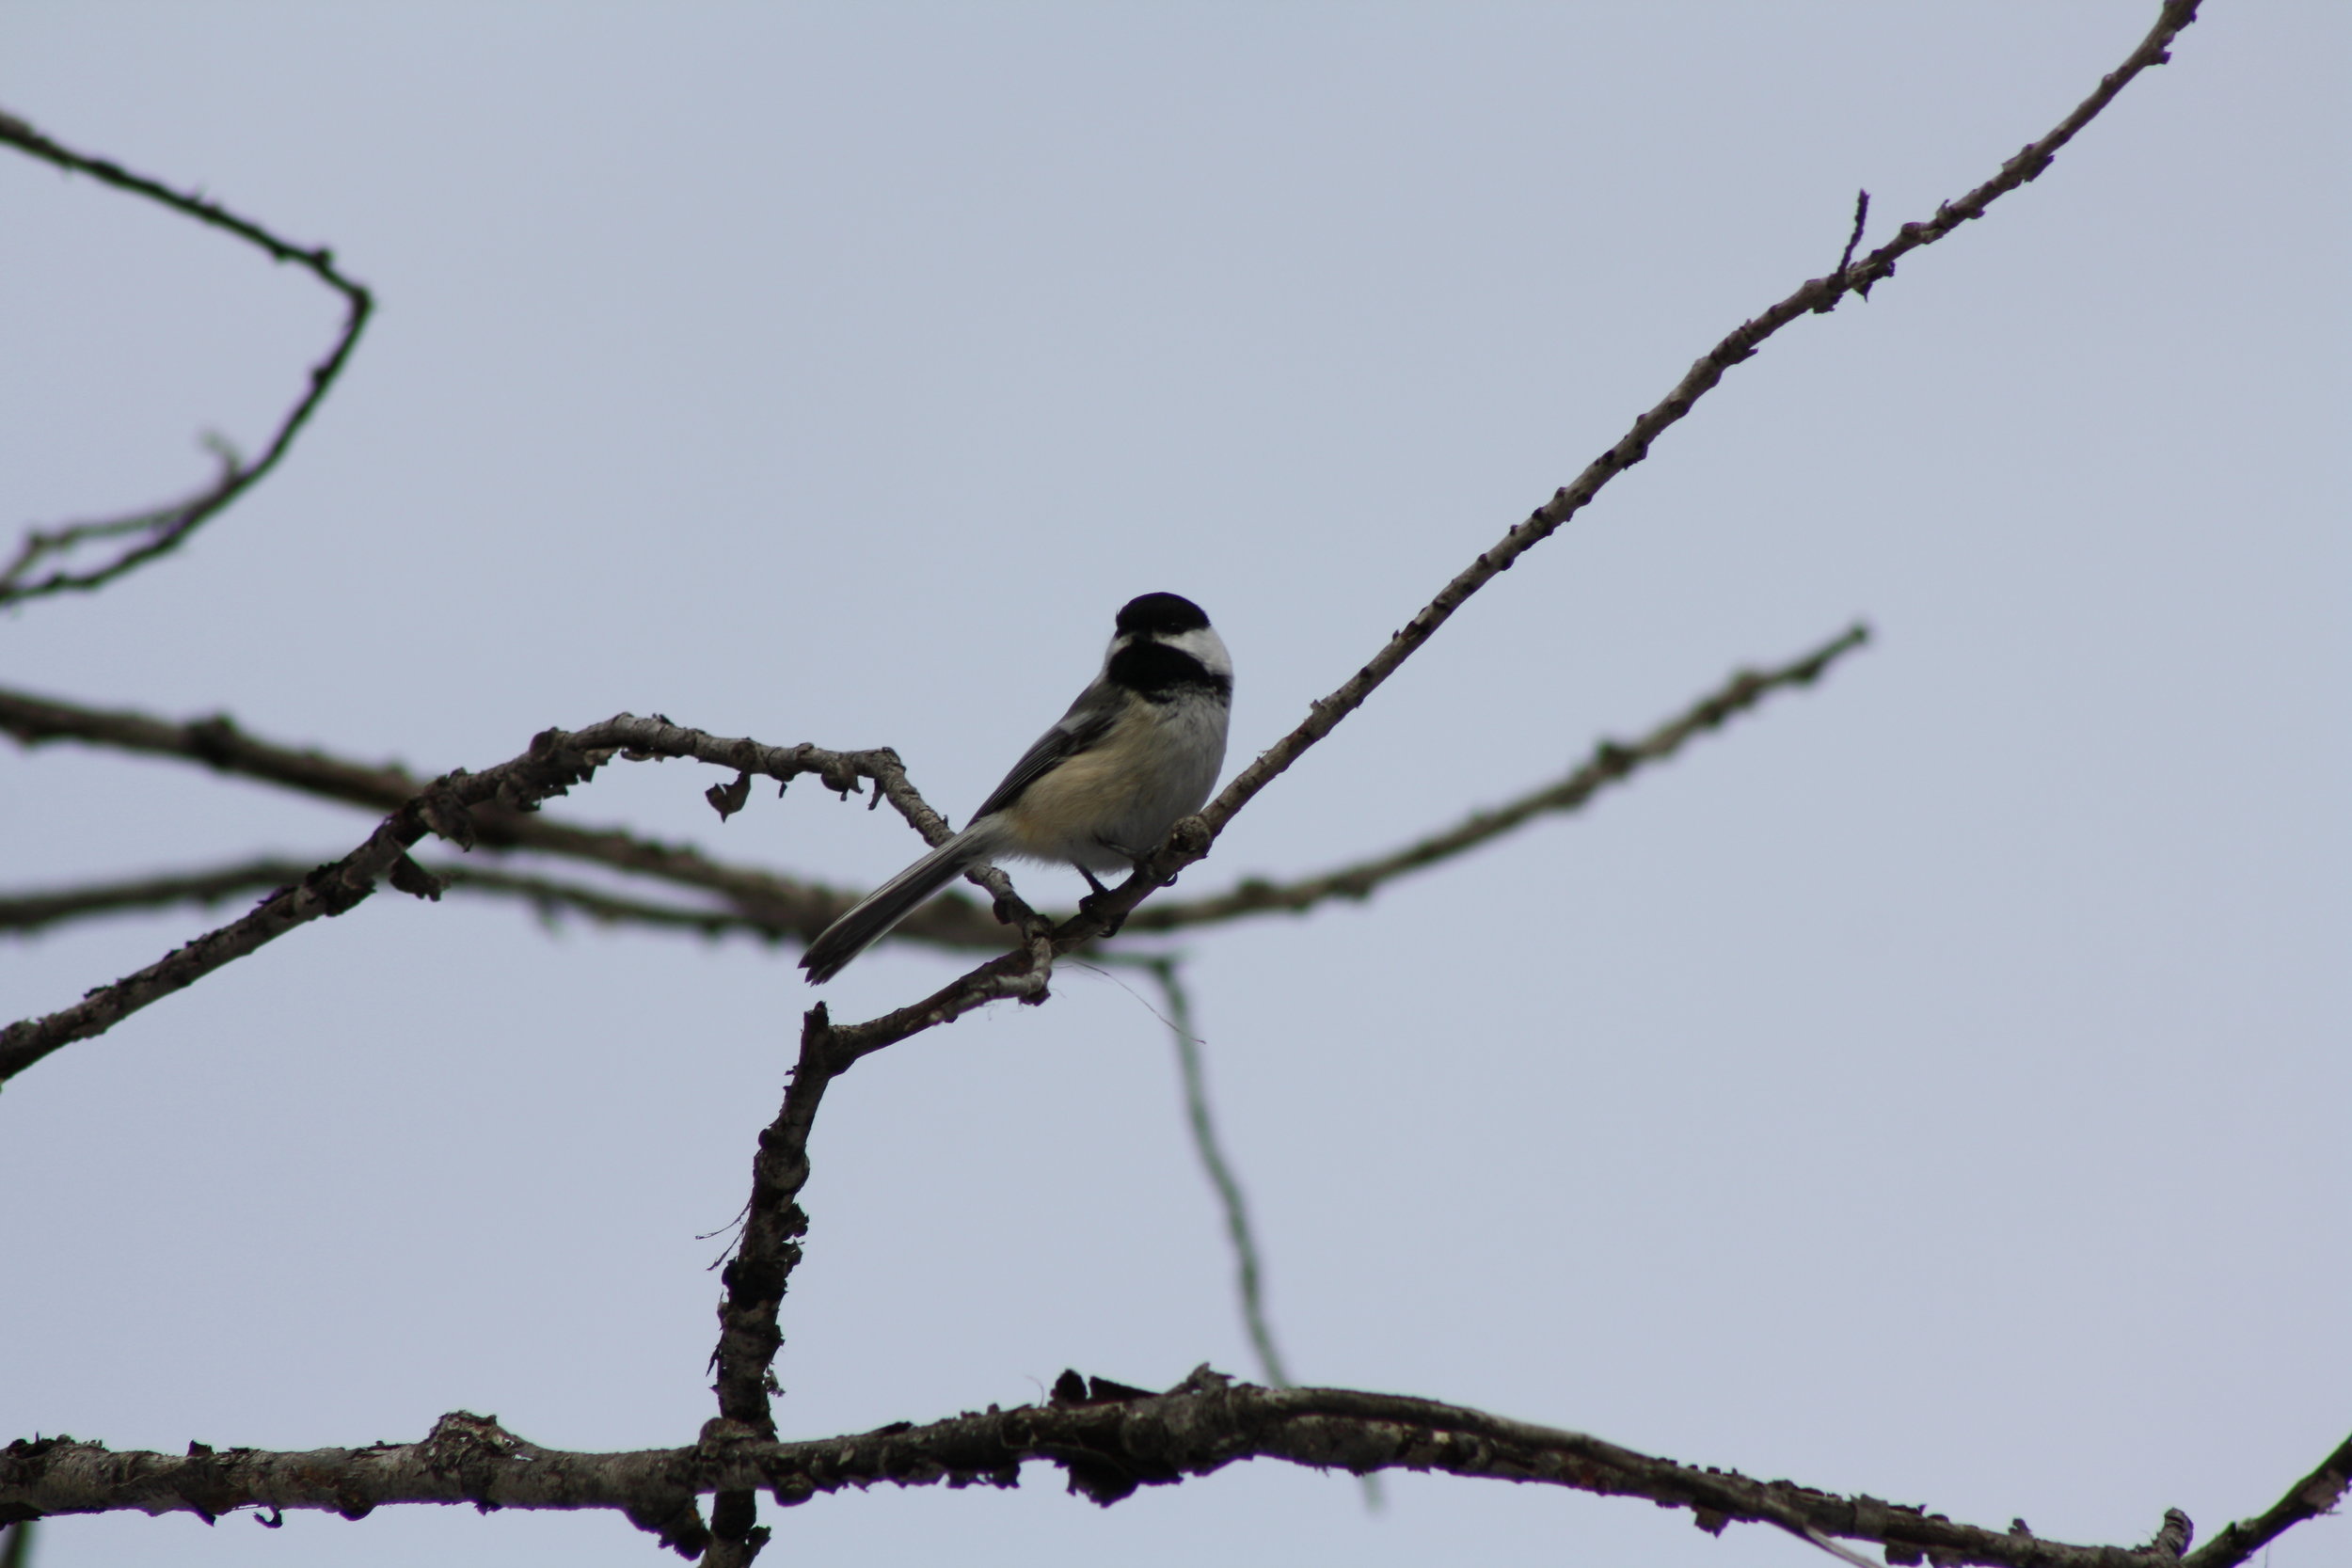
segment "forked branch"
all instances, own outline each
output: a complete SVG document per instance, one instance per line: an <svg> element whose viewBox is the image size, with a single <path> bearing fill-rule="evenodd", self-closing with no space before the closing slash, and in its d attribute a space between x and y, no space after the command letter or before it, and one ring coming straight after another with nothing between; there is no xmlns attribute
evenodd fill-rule
<svg viewBox="0 0 2352 1568"><path fill-rule="evenodd" d="M467 847L474 841L474 811L493 804L521 814L585 781L612 758L690 757L782 782L811 773L846 794L865 778L930 843L946 838L949 829L914 790L894 752L834 752L809 745L773 747L685 728L661 718L622 715L578 732L545 731L524 754L478 774L458 770L435 781L390 814L358 848L277 892L246 916L199 938L129 977L92 990L72 1007L0 1029L0 1082L67 1043L102 1033L121 1019L313 919L343 913L372 894L380 879L419 896L438 897L442 885L407 854L429 832ZM1008 893L998 898L1010 918L1034 920Z"/></svg>
<svg viewBox="0 0 2352 1568"><path fill-rule="evenodd" d="M430 781L395 764L368 764L256 736L224 714L180 721L130 710L97 708L22 690L0 689L0 730L27 746L71 741L195 763L216 771L381 813L395 810L425 790ZM755 928L812 936L854 903L857 895L715 859L690 846L661 843L620 829L580 826L507 808L494 800L471 815L477 849L531 851L595 863L721 896ZM909 927L929 941L964 948L998 946L1004 931L986 908L958 895L946 895L929 905Z"/></svg>
<svg viewBox="0 0 2352 1568"><path fill-rule="evenodd" d="M345 322L335 342L310 372L308 385L255 459L247 462L218 439L209 442L221 463L215 482L181 499L130 514L28 531L13 558L0 567L0 605L63 592L94 590L177 546L273 470L333 386L350 356L373 309L370 291L340 271L329 249L297 247L268 230L199 196L183 194L111 162L63 147L13 116L0 113L0 142L70 172L85 174L239 237L281 262L295 262L342 295L346 304ZM116 546L99 565L76 569L66 562L84 547L103 542ZM45 562L56 562L47 572L35 575Z"/></svg>

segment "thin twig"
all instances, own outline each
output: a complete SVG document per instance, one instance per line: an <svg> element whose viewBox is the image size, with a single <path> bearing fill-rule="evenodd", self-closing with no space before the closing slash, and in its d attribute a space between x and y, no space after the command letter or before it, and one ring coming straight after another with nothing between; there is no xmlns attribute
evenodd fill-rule
<svg viewBox="0 0 2352 1568"><path fill-rule="evenodd" d="M0 933L30 934L65 922L188 903L209 907L234 897L289 887L320 863L320 860L274 857L235 863L212 869L40 890L0 892ZM801 937L800 926L728 908L692 907L622 896L578 883L439 860L419 860L421 868L449 891L516 899L530 905L545 919L570 911L604 925L634 925L686 931L710 937L741 933L773 943Z"/></svg>
<svg viewBox="0 0 2352 1568"><path fill-rule="evenodd" d="M71 921L190 903L207 907L244 895L288 886L319 863L269 858L240 862L209 870L84 884L58 888L0 892L0 931L29 934Z"/></svg>
<svg viewBox="0 0 2352 1568"><path fill-rule="evenodd" d="M325 246L307 250L199 196L182 194L102 158L75 151L50 139L20 119L0 112L0 141L70 172L83 173L237 236L281 262L295 262L342 295L347 305L344 325L330 351L310 370L308 386L254 461L246 464L223 442L212 442L222 468L215 482L187 498L125 515L27 531L15 557L0 569L0 605L70 590L90 591L182 545L199 528L272 471L341 374L373 309L369 290L342 273ZM80 571L68 570L61 561L85 543L136 535L136 541L100 567ZM45 576L26 579L36 566L52 558L62 562Z"/></svg>
<svg viewBox="0 0 2352 1568"><path fill-rule="evenodd" d="M1894 275L1899 259L1945 237L1963 222L1982 215L1992 202L2040 175L2062 148L2145 68L2169 59L2168 45L2194 19L2199 0L2168 0L2155 25L2123 63L2052 131L2006 162L1998 173L1957 200L1941 205L1933 218L1903 224L1895 238L1839 277L1810 278L1785 299L1732 331L1695 362L1667 396L1637 419L1628 433L1453 579L1355 675L1315 704L1299 726L1252 761L1201 814L1203 832L1183 835L1198 847L1170 843L1155 867L1162 877L1136 879L1122 889L1137 901L1169 874L1204 855L1216 835L1244 805L1354 711L1470 597L1581 511L1612 479L1645 458L1653 443L1717 385L1729 368L1754 356L1764 341L1845 292L1864 290Z"/></svg>
<svg viewBox="0 0 2352 1568"><path fill-rule="evenodd" d="M1631 743L1602 740L1584 762L1564 777L1502 803L1472 813L1452 827L1387 854L1285 883L1248 879L1230 892L1192 900L1156 902L1137 911L1125 927L1129 932L1175 929L1271 911L1301 912L1332 898L1362 899L1396 877L1443 862L1514 831L1540 815L1576 811L1610 785L1625 783L1636 771L1674 756L1687 742L1756 705L1774 691L1809 686L1839 658L1868 641L1868 627L1859 624L1799 658L1765 672L1740 670L1722 687Z"/></svg>
<svg viewBox="0 0 2352 1568"><path fill-rule="evenodd" d="M1217 1196L1234 1261L1235 1291L1246 1331L1266 1383L1278 1388L1295 1386L1275 1339L1263 1299L1263 1269L1243 1189L1222 1148L1207 1093L1202 1042L1194 1031L1191 1005L1175 958L1154 954L1141 960L1160 985L1167 1010L1163 1020L1169 1031L1177 1056L1188 1129L1196 1155ZM1380 1476L1368 1472L1359 1478L1367 1508L1376 1512L1385 1504Z"/></svg>
<svg viewBox="0 0 2352 1568"><path fill-rule="evenodd" d="M1146 963L1161 989L1168 1010L1166 1021L1175 1047L1184 1094L1187 1124L1197 1157L1218 1197L1234 1262L1236 1293L1248 1336L1267 1383L1279 1388L1294 1385L1275 1340L1263 1300L1263 1268L1243 1190L1222 1149L1208 1101L1200 1042L1194 1033L1189 1000L1172 958L1156 955Z"/></svg>
<svg viewBox="0 0 2352 1568"><path fill-rule="evenodd" d="M1869 204L1869 194L1866 188L1858 191L1851 231L1843 251L1838 264L1832 276L1833 279L1842 281L1850 275L1851 259L1865 234Z"/></svg>

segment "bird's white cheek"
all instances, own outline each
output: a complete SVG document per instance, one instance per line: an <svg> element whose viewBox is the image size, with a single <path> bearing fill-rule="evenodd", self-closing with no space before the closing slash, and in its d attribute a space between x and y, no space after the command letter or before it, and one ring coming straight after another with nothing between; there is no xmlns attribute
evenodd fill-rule
<svg viewBox="0 0 2352 1568"><path fill-rule="evenodd" d="M1162 639L1168 646L1192 656L1213 673L1230 678L1232 673L1232 661L1222 639L1212 627L1200 627Z"/></svg>

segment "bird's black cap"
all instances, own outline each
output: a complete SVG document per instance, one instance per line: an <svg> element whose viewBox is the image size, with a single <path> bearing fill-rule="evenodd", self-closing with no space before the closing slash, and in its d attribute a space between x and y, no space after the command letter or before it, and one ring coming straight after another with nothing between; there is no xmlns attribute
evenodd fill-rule
<svg viewBox="0 0 2352 1568"><path fill-rule="evenodd" d="M1175 594L1161 592L1145 594L1132 600L1121 609L1117 618L1116 630L1121 634L1171 635L1209 626L1208 617L1195 603Z"/></svg>

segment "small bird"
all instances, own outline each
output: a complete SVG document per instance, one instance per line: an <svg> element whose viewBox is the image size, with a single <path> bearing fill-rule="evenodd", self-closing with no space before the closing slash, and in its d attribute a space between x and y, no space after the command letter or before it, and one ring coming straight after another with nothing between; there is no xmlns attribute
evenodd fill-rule
<svg viewBox="0 0 2352 1568"><path fill-rule="evenodd" d="M1120 609L1101 671L1057 723L1029 748L961 831L889 880L827 927L808 947L801 962L812 985L827 981L938 891L975 864L1011 858L1073 865L1098 895L1106 890L1094 873L1127 869L1149 855L1179 818L1200 809L1223 765L1232 681L1230 656L1204 612L1188 599L1164 591L1136 597Z"/></svg>

